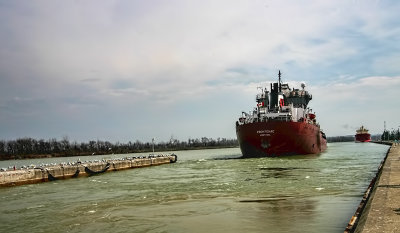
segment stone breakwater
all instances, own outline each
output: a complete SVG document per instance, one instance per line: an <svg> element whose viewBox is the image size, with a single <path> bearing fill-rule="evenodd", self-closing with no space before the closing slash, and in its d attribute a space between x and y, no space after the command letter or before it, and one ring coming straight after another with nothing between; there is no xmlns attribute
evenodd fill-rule
<svg viewBox="0 0 400 233"><path fill-rule="evenodd" d="M171 163L175 163L177 160L177 156L173 154L171 155L151 155L147 157L143 157L135 158L137 157L119 159L95 161L93 162L78 162L72 163L37 167L0 172L0 186L10 186L28 184L57 180L80 177L83 176L90 176L106 172L137 168L153 166Z"/></svg>

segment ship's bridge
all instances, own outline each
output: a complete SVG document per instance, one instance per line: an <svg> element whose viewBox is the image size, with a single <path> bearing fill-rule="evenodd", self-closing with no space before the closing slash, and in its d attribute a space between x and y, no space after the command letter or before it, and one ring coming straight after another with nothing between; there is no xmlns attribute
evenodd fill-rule
<svg viewBox="0 0 400 233"><path fill-rule="evenodd" d="M303 107L303 108L307 107L307 106L309 102L312 98L312 95L308 93L310 92L303 90L295 89L291 91L285 96L288 104L292 103L294 106L295 107Z"/></svg>
<svg viewBox="0 0 400 233"><path fill-rule="evenodd" d="M265 87L256 87L262 91L256 95L256 99L257 105L253 110L248 113L243 112L237 124L244 124L256 122L277 121L306 122L310 124L316 124L315 114L307 106L312 97L312 96L309 92L305 90L305 84L301 83L301 89L291 89L287 83L281 83L279 72L279 82L273 83L270 84L270 91Z"/></svg>

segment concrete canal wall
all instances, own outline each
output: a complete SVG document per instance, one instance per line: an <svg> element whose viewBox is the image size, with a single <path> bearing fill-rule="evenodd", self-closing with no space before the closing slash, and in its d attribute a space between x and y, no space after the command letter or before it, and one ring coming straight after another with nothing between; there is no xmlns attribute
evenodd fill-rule
<svg viewBox="0 0 400 233"><path fill-rule="evenodd" d="M361 233L392 232L400 232L400 146L398 143L386 142L376 142L382 144L391 145L386 156L379 167L376 177L372 180L355 214L351 219L344 233L350 232Z"/></svg>
<svg viewBox="0 0 400 233"><path fill-rule="evenodd" d="M91 162L67 164L63 164L52 166L6 171L0 172L0 186L10 186L27 184L43 182L61 179L75 178L77 177L94 175L106 172L128 169L145 167L173 163L177 161L177 155L169 155L167 156L153 156L138 158L129 158Z"/></svg>

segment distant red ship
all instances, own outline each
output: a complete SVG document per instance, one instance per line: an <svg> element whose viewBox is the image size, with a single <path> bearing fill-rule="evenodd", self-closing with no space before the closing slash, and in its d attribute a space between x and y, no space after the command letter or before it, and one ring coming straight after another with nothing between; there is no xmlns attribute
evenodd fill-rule
<svg viewBox="0 0 400 233"><path fill-rule="evenodd" d="M369 134L367 129L362 126L356 131L355 140L357 142L370 142L371 140L371 135Z"/></svg>
<svg viewBox="0 0 400 233"><path fill-rule="evenodd" d="M302 89L291 89L287 83L281 83L281 71L278 72L279 81L275 83L271 84L270 91L265 88L261 88L261 93L256 95L257 106L251 113L242 112L242 115L236 123L236 131L237 137L243 157L261 157L303 154L316 154L322 152L326 149L327 145L326 137L316 120L316 115L307 106L312 97L305 89L305 84L301 85Z"/></svg>

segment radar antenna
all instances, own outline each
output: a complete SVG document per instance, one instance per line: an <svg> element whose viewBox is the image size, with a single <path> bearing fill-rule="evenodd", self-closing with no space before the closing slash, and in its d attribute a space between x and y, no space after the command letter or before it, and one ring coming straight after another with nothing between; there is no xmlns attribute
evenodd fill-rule
<svg viewBox="0 0 400 233"><path fill-rule="evenodd" d="M279 69L278 75L279 79L279 83L281 83L281 73Z"/></svg>
<svg viewBox="0 0 400 233"><path fill-rule="evenodd" d="M281 92L281 74L280 69L278 73L279 81L279 92Z"/></svg>

